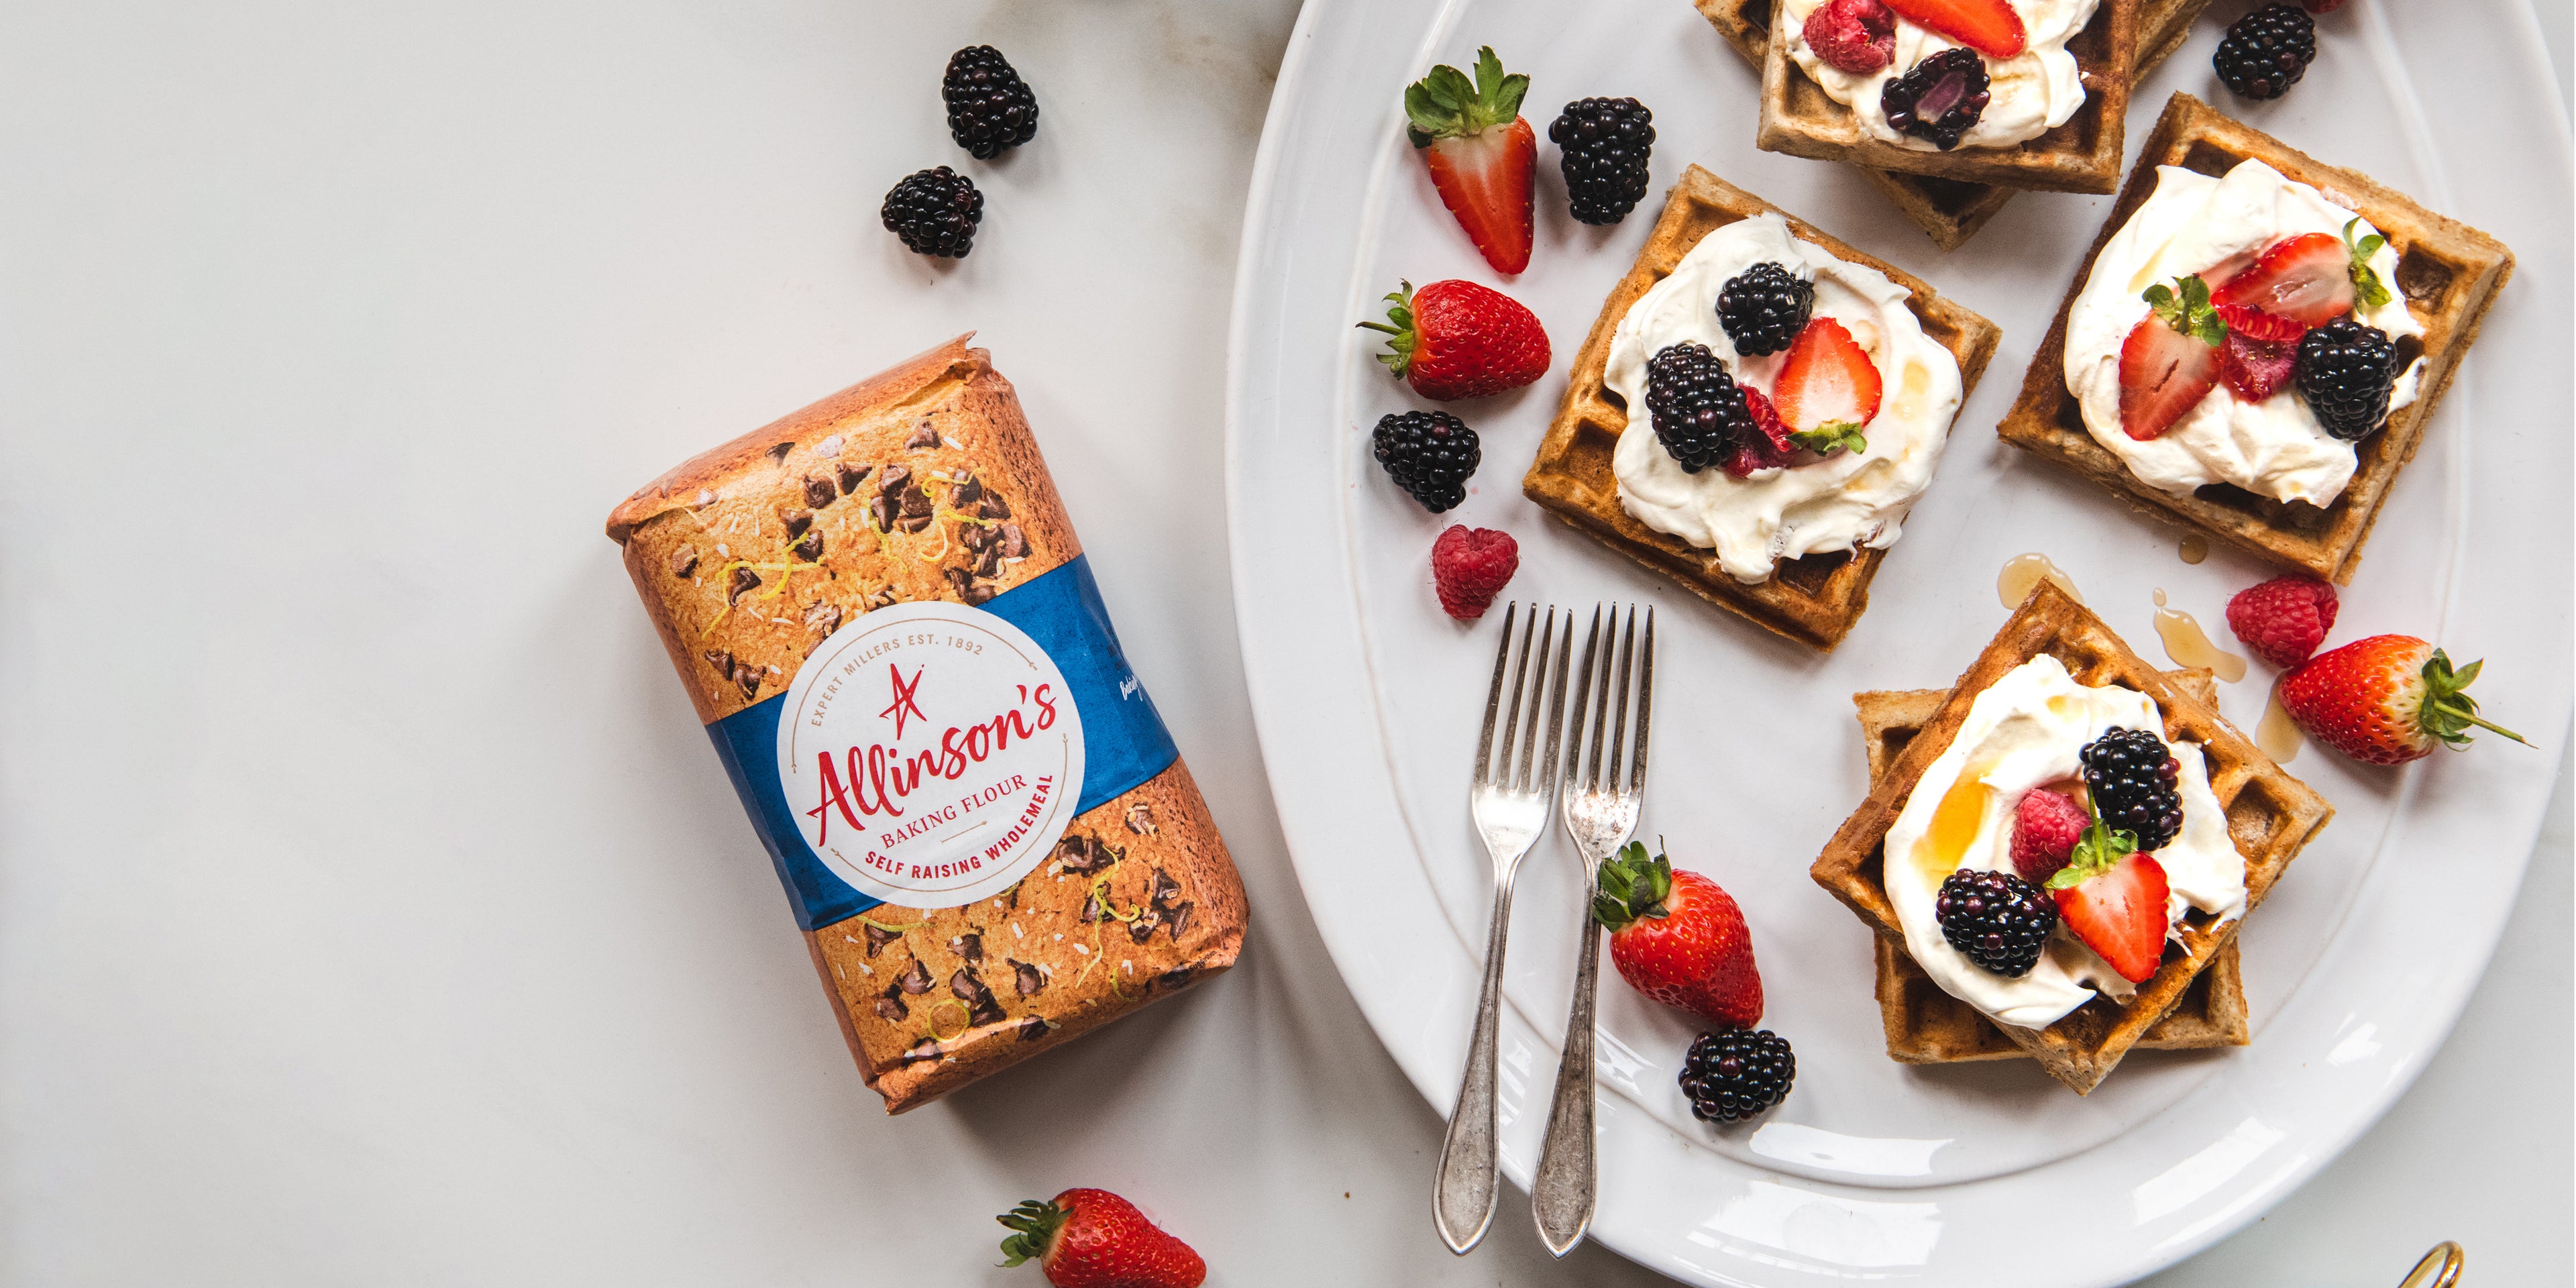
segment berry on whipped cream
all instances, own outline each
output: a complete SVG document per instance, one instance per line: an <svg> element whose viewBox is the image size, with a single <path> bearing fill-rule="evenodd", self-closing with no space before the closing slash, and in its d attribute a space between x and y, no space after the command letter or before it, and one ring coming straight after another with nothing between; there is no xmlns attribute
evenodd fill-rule
<svg viewBox="0 0 2576 1288"><path fill-rule="evenodd" d="M1782 0L1789 58L1832 99L1848 108L1868 139L1920 151L1947 151L1954 147L2008 148L2026 141L2070 120L2087 100L2078 62L2065 45L2091 21L2099 0L1907 0L1887 6L1895 17L1892 41L1877 41L1874 20L1842 12L1852 0ZM1959 91L1988 95L1962 131L1908 129L1913 119L1949 116L1956 104L1945 89L1927 109L1909 93L1896 96L1903 121L1891 120L1887 90L1928 61L1953 49L1971 49L1982 59L1987 86Z"/></svg>
<svg viewBox="0 0 2576 1288"><path fill-rule="evenodd" d="M1959 365L1949 350L1928 337L1909 305L1909 291L1875 269L1846 261L1792 234L1784 217L1770 211L1714 230L1624 313L1613 336L1603 382L1630 411L1612 461L1622 507L1645 526L1716 553L1727 574L1748 585L1766 581L1782 559L1892 545L1912 504L1929 483L1963 394ZM1773 407L1802 450L1795 457L1765 457L1739 478L1733 469L1687 469L1659 440L1649 409L1649 364L1666 349L1685 344L1702 345L1728 368L1757 426ZM1814 288L1807 330L1787 351L1751 358L1736 350L1717 309L1723 287L1759 263L1772 263ZM1837 407L1860 415L1858 422L1798 419L1827 416Z"/></svg>
<svg viewBox="0 0 2576 1288"><path fill-rule="evenodd" d="M2221 178L2159 166L2155 191L2103 246L2067 320L2065 378L2091 436L2148 485L2179 496L2211 483L2229 484L2269 499L2327 505L2343 492L2358 464L2353 443L2333 433L2281 369L2297 345L2283 333L2349 319L2396 342L2425 332L2393 290L2398 256L2367 222L2307 184L2290 180L2260 160L2245 160ZM2161 308L2146 297L2154 287L2196 289L2215 314L2208 389L2186 399L2166 389L2148 423L2124 425L2124 406L2135 412L2140 326ZM2416 398L2421 358L2397 370L2386 389L2388 408L2403 408ZM2188 338L2162 347L2187 355ZM2269 319L2248 327L2247 308Z"/></svg>
<svg viewBox="0 0 2576 1288"><path fill-rule="evenodd" d="M2014 840L2026 797L2043 790L2065 792L2085 778L2082 750L2115 729L2160 731L2163 720L2152 698L2127 688L2079 685L2055 657L2041 655L2007 673L1978 695L1949 747L1924 772L1885 838L1884 886L1905 934L1907 951L1940 987L2000 1023L2043 1029L2100 993L2124 1001L2135 992L2129 980L2062 920L2027 973L2009 977L1979 964L1952 944L1936 911L1943 886L1958 871L2015 873ZM2200 745L2186 742L2171 745L2182 819L2175 837L2152 853L2169 889L2164 916L2168 936L2193 909L2222 922L2242 916L2246 906L2245 863L2229 835L2224 809L2213 793Z"/></svg>

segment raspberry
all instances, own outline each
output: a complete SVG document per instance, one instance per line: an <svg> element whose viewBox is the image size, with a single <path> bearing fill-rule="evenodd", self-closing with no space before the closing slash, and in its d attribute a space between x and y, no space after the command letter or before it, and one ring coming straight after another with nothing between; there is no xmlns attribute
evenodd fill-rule
<svg viewBox="0 0 2576 1288"><path fill-rule="evenodd" d="M2221 357L2221 378L2242 402L2259 403L2290 382L2295 368L2298 342L2307 328L2297 322L2241 305L2219 305L2215 310L2228 330Z"/></svg>
<svg viewBox="0 0 2576 1288"><path fill-rule="evenodd" d="M2027 881L2041 884L2066 865L2073 848L2092 821L2086 809L2069 796L2053 790L2039 789L2028 792L2019 804L2010 847L2011 860L2017 872Z"/></svg>
<svg viewBox="0 0 2576 1288"><path fill-rule="evenodd" d="M2329 582L2292 575L2275 578L2242 591L2230 600L2226 612L2229 625L2237 638L2259 657L2277 667L2293 668L2309 660L2331 629L2338 610L2337 594Z"/></svg>
<svg viewBox="0 0 2576 1288"><path fill-rule="evenodd" d="M1731 477L1744 478L1759 470L1788 466L1794 461L1797 448L1771 402L1757 390L1742 386L1741 393L1756 433L1746 435L1729 449L1722 460L1723 467Z"/></svg>
<svg viewBox="0 0 2576 1288"><path fill-rule="evenodd" d="M1802 38L1821 61L1841 71L1857 75L1871 74L1889 65L1893 56L1895 16L1881 0L1831 0L1810 13L1802 29Z"/></svg>
<svg viewBox="0 0 2576 1288"><path fill-rule="evenodd" d="M1447 528L1435 542L1432 552L1432 571L1442 607L1453 619L1473 621L1482 615L1518 569L1517 543L1507 532L1487 529L1473 529L1460 525Z"/></svg>

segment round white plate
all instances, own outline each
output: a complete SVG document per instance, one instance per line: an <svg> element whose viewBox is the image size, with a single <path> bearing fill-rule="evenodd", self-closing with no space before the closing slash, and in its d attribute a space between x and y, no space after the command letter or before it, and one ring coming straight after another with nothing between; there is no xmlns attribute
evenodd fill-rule
<svg viewBox="0 0 2576 1288"><path fill-rule="evenodd" d="M1800 1077L1787 1103L1755 1128L1718 1130L1691 1121L1673 1077L1694 1025L1608 980L1600 1014L1600 1202L1594 1237L1676 1278L1712 1284L1785 1284L1844 1278L2059 1287L2127 1281L2206 1246L2274 1204L2369 1126L2439 1045L2491 952L2540 821L2569 713L2569 166L2566 128L2528 9L2507 0L2405 6L2359 0L2321 22L2322 59L2284 102L2232 100L2209 72L2215 20L2137 92L2130 137L2143 137L2171 90L2190 90L2323 159L2359 168L2507 241L2520 266L2382 516L2332 641L2405 631L2489 663L2476 691L2490 715L2533 736L2536 750L2494 739L2400 772L2373 771L2311 748L2290 765L2340 811L2248 924L2241 942L2256 1041L2226 1053L2134 1053L2092 1097L2076 1098L2027 1063L1910 1070L1885 1057L1871 986L1870 933L1806 876L1809 863L1867 786L1849 693L1947 684L2006 617L1995 580L2011 555L2041 550L2070 572L2092 606L2152 660L2155 589L2221 636L2226 596L2269 573L2223 550L2187 566L2173 529L1992 435L2109 198L2024 194L1963 250L1944 256L1850 170L1753 149L1755 76L1683 0L1418 4L1309 0L1282 69L1256 169L1237 287L1228 402L1230 529L1245 664L1281 819L1323 938L1380 1039L1441 1112L1455 1096L1481 959L1491 881L1464 809L1468 767L1501 613L1465 627L1440 614L1426 572L1431 539L1451 521L1511 530L1523 551L1511 597L1586 609L1601 599L1660 606L1656 742L1641 834L1732 890L1750 918L1769 996L1765 1023L1796 1043ZM1535 83L1523 113L1539 128L1580 95L1636 95L1656 111L1655 192L1692 161L1925 278L2003 327L2003 347L1963 411L1938 476L1878 575L1868 615L1830 658L1775 641L1544 516L1517 485L1563 392L1563 370L1654 222L1661 195L1607 230L1569 220L1552 146L1541 144L1538 246L1529 272L1497 280L1442 207L1401 133L1400 89L1437 60L1465 66L1483 43ZM1455 408L1481 433L1486 459L1464 508L1429 517L1388 483L1366 452L1378 416L1422 405L1372 361L1371 334L1353 329L1397 283L1452 277L1496 284L1537 311L1555 344L1556 374L1519 393ZM1572 850L1554 830L1523 867L1507 981L1502 1108L1505 1170L1526 1185L1563 1028L1579 914ZM2260 664L2221 703L2248 730L2262 714L2269 671ZM1498 1220L1527 1220L1523 1194L1507 1191Z"/></svg>

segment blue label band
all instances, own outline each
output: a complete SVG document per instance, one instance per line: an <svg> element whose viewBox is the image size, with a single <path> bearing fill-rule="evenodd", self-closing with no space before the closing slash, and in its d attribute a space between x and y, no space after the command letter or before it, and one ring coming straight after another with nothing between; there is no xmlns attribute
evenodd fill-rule
<svg viewBox="0 0 2576 1288"><path fill-rule="evenodd" d="M1087 751L1077 814L1090 811L1153 778L1177 759L1177 750L1150 699L1127 664L1084 556L1079 557L980 606L1033 638L1062 673L1074 697ZM857 915L882 902L845 883L806 843L781 788L777 759L777 729L787 695L784 691L706 727L789 896L801 929L810 931Z"/></svg>

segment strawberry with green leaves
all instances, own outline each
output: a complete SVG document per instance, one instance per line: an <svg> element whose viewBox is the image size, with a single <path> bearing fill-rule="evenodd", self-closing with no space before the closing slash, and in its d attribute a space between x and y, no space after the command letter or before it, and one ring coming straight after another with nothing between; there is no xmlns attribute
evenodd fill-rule
<svg viewBox="0 0 2576 1288"><path fill-rule="evenodd" d="M2057 904L2061 922L2126 980L2141 984L2153 976L2160 965L2167 933L2170 889L2166 871L2153 856L2137 852L2138 838L2132 831L2110 827L2095 810L2091 827L2078 839L2065 865L2044 882Z"/></svg>
<svg viewBox="0 0 2576 1288"><path fill-rule="evenodd" d="M2360 220L2357 216L2345 224L2339 237L2322 233L2302 234L2268 246L2248 268L2226 279L2210 297L2214 305L2248 307L2313 328L2350 313L2357 307L2376 310L2393 298L2369 261L2387 243L2377 232L2354 239Z"/></svg>
<svg viewBox="0 0 2576 1288"><path fill-rule="evenodd" d="M2219 382L2226 327L2212 306L2210 289L2198 276L2184 276L2172 286L2156 283L2142 294L2151 311L2130 330L2119 355L2119 411L2122 428L2134 441L2151 441L2160 437L2196 407Z"/></svg>
<svg viewBox="0 0 2576 1288"><path fill-rule="evenodd" d="M1722 1026L1752 1028L1763 1012L1762 988L1743 914L1734 900L1714 882L1692 871L1674 872L1664 854L1649 858L1643 844L1631 842L1600 866L1594 917L1610 933L1611 958L1623 979L1649 998L1699 1015Z"/></svg>
<svg viewBox="0 0 2576 1288"><path fill-rule="evenodd" d="M1526 75L1506 75L1492 48L1480 49L1473 80L1452 66L1438 65L1404 92L1409 139L1422 155L1443 201L1495 272L1514 275L1528 267L1533 241L1532 207L1536 132L1518 112L1530 82Z"/></svg>
<svg viewBox="0 0 2576 1288"><path fill-rule="evenodd" d="M1777 414L1795 444L1822 455L1846 448L1857 454L1868 450L1863 428L1877 416L1884 388L1875 363L1841 323L1829 316L1811 319L1791 345L1770 394Z"/></svg>
<svg viewBox="0 0 2576 1288"><path fill-rule="evenodd" d="M2464 692L2482 670L2482 660L2454 669L2444 652L2417 638L2393 634L2370 637L2314 657L2282 676L2276 694L2283 709L2308 736L2344 754L2367 763L2393 765L2425 757L2440 745L2462 750L2471 742L2471 728L2482 728L2521 743L2528 740L2477 715L2477 703Z"/></svg>
<svg viewBox="0 0 2576 1288"><path fill-rule="evenodd" d="M1407 281L1385 298L1391 303L1386 323L1363 321L1356 326L1387 334L1386 349L1377 358L1425 399L1448 401L1489 396L1528 384L1546 374L1551 360L1550 343L1538 318L1511 297L1472 282L1454 279L1434 282L1416 291Z"/></svg>
<svg viewBox="0 0 2576 1288"><path fill-rule="evenodd" d="M1206 1276L1205 1261L1186 1244L1156 1226L1126 1200L1105 1190L1078 1188L1064 1191L1049 1201L1028 1200L996 1219L1013 1233L1000 1244L1010 1267L1035 1259L1053 1288L1198 1288Z"/></svg>

